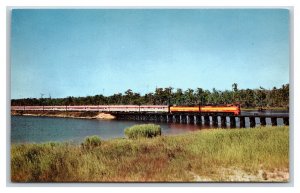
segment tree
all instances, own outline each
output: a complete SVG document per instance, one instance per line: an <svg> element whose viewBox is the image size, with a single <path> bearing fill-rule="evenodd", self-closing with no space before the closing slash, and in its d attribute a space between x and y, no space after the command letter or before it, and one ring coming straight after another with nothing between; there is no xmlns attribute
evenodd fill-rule
<svg viewBox="0 0 300 193"><path fill-rule="evenodd" d="M125 101L123 101L127 104L131 104L133 95L133 93L131 89L127 89L129 90L125 91L125 97L124 95Z"/></svg>
<svg viewBox="0 0 300 193"><path fill-rule="evenodd" d="M240 103L240 98L238 90L238 84L237 83L233 83L232 85L233 95L233 102L236 103L236 102Z"/></svg>
<svg viewBox="0 0 300 193"><path fill-rule="evenodd" d="M162 88L156 88L155 92L146 93L143 97L140 93L135 93L130 89L126 90L124 95L121 93L113 94L112 96L94 95L96 96L77 97L69 96L65 98L33 98L11 99L11 105L16 106L20 106L27 105L31 106L36 105L97 105L118 104L122 104L126 105L131 104L140 104L157 105L162 104L167 105L171 103L173 105L199 105L197 104L205 105L210 103L227 104L236 102L240 103L242 107L260 108L265 107L282 107L289 108L289 84L282 85L281 88L274 87L268 90L262 87L255 89L238 89L237 82L232 85L232 91L227 90L223 91L218 90L214 87L211 92L198 87L195 91L190 88L184 91L178 87L174 93L172 87Z"/></svg>

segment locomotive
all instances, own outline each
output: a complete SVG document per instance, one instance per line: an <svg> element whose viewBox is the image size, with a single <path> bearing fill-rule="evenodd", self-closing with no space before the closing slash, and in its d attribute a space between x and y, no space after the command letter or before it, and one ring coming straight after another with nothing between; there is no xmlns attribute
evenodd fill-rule
<svg viewBox="0 0 300 193"><path fill-rule="evenodd" d="M170 108L169 112L172 113L180 113L184 112L191 113L197 113L216 114L225 114L236 115L240 115L241 110L240 109L240 105L228 104L230 105L217 105L193 106L170 106Z"/></svg>
<svg viewBox="0 0 300 193"><path fill-rule="evenodd" d="M228 105L208 105L200 106L202 105L194 106L179 106L157 105L96 105L74 106L12 106L10 110L29 111L87 111L108 112L158 112L175 114L178 113L195 113L216 114L220 114L239 115L241 111L240 110L240 105L236 104L230 104Z"/></svg>

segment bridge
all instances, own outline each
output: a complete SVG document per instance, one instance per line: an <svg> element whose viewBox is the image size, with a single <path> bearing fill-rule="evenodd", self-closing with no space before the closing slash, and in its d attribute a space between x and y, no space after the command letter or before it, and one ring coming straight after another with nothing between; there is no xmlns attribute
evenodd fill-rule
<svg viewBox="0 0 300 193"><path fill-rule="evenodd" d="M121 112L113 112L109 114L115 115L118 120L132 120L136 121L157 122L173 123L188 124L193 124L209 126L209 125L216 126L227 127L228 122L231 128L239 127L244 129L247 125L250 127L254 127L258 125L264 126L268 124L269 125L276 126L280 123L285 125L289 125L289 116L287 115L227 115L221 115L210 113L212 114L186 113L178 113L174 114L170 113L147 113L143 112L139 113Z"/></svg>
<svg viewBox="0 0 300 193"><path fill-rule="evenodd" d="M268 125L276 126L279 125L289 125L289 114L259 114L233 115L218 113L209 113L185 112L181 112L171 113L166 105L108 105L104 105L100 106L95 105L93 106L12 106L10 110L23 113L26 112L40 112L57 111L74 112L78 111L83 112L93 112L97 113L99 112L108 113L115 116L117 120L129 120L151 122L179 123L182 124L192 124L203 125L210 126L208 125L226 127L228 126L232 128L239 127L239 128L252 127L259 125L263 126Z"/></svg>

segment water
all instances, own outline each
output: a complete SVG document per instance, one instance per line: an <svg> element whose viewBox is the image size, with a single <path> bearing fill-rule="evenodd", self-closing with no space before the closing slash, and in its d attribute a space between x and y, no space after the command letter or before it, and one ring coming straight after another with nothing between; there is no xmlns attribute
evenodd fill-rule
<svg viewBox="0 0 300 193"><path fill-rule="evenodd" d="M16 116L11 116L11 143L38 143L52 141L68 141L76 143L79 143L83 141L85 137L93 135L99 135L103 139L110 139L114 138L125 137L124 133L124 129L133 125L145 123L147 122L128 121L106 120L84 119L61 118L47 117ZM172 123L154 123L160 125L162 129L162 133L165 135L173 135L195 131L197 131L201 129L214 128L214 126L201 126L197 125ZM246 112L242 112L242 115L249 115L265 113L265 114L284 113L288 112L269 112L248 111ZM247 117L245 121L247 127L251 126ZM283 125L282 119L278 119L278 125ZM266 119L267 124L271 124L270 118ZM259 118L256 118L257 126L259 126ZM229 117L227 120L227 127L229 127ZM236 118L238 128L239 126L239 122ZM221 127L220 123L217 127Z"/></svg>
<svg viewBox="0 0 300 193"><path fill-rule="evenodd" d="M20 116L11 116L11 143L38 143L52 141L69 141L75 143L79 143L83 141L85 137L93 135L99 135L103 139L110 139L114 138L125 137L124 133L124 129L133 125L140 124L142 122L130 121L103 120L87 119L57 118L51 117L42 117ZM160 123L156 123L161 125L162 131L163 134L168 135L184 133L198 130L202 127L195 125L174 124Z"/></svg>

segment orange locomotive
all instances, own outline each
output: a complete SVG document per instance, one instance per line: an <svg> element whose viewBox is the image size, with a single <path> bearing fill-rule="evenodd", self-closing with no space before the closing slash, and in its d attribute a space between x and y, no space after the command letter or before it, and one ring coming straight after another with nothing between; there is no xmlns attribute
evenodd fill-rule
<svg viewBox="0 0 300 193"><path fill-rule="evenodd" d="M170 106L170 112L173 113L185 112L200 113L219 114L227 114L240 115L240 107L239 105L235 105L229 104L231 105L227 105L209 106Z"/></svg>

